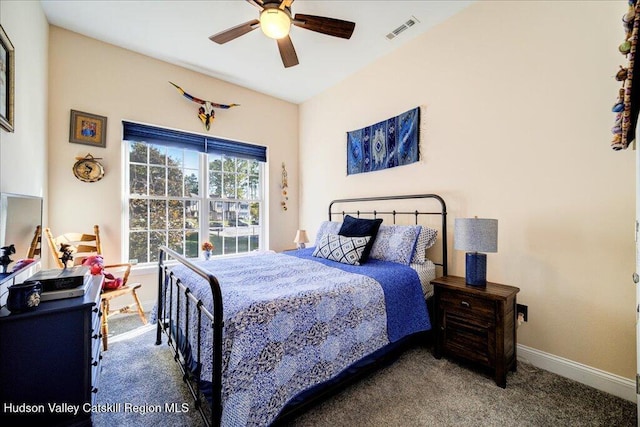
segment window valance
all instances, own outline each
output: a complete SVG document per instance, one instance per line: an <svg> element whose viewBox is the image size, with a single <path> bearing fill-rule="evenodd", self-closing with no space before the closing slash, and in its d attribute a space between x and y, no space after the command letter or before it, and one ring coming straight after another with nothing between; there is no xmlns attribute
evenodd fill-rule
<svg viewBox="0 0 640 427"><path fill-rule="evenodd" d="M223 154L266 162L266 147L230 140L159 127L133 122L123 121L123 139L130 141L144 142L146 143L180 148L213 154Z"/></svg>

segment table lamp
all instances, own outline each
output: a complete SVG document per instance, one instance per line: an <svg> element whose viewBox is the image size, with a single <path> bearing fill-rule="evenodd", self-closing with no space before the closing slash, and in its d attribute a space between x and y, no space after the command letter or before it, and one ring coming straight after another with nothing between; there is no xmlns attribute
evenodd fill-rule
<svg viewBox="0 0 640 427"><path fill-rule="evenodd" d="M456 218L454 226L454 249L467 251L465 261L465 280L467 285L474 286L486 286L486 256L485 252L497 252L497 232L498 220L492 219L476 218Z"/></svg>
<svg viewBox="0 0 640 427"><path fill-rule="evenodd" d="M306 230L297 230L297 232L294 241L297 245L297 249L303 249L307 246L305 244L309 242L309 241Z"/></svg>

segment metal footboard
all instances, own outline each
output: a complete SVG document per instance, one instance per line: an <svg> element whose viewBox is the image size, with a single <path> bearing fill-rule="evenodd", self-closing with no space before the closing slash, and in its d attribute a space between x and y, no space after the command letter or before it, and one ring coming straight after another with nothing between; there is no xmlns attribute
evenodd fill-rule
<svg viewBox="0 0 640 427"><path fill-rule="evenodd" d="M173 349L174 359L178 364L183 374L183 378L194 400L194 405L199 411L206 426L219 426L221 421L222 405L221 399L222 355L222 331L223 325L222 306L222 298L219 283L216 277L200 268L176 252L162 245L159 250L159 256L156 346L161 344L163 331L168 339L168 345ZM213 367L211 380L212 388L212 403L210 409L207 401L203 397L200 387L199 374L194 375L191 368L188 364L188 355L182 350L189 345L189 322L196 322L198 331L207 326L211 327L213 331ZM180 262L207 280L210 285L213 301L213 314L208 310L201 301L194 296L185 284L169 270ZM200 364L202 352L201 345L201 336L198 332L196 349L189 349ZM192 304L196 307L196 319L190 319L190 315ZM180 314L182 308L185 314Z"/></svg>

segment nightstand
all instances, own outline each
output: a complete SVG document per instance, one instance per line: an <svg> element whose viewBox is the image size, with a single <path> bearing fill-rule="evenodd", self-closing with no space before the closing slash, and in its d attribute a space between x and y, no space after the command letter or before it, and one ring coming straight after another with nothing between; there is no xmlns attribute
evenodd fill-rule
<svg viewBox="0 0 640 427"><path fill-rule="evenodd" d="M519 288L490 282L484 287L466 286L464 277L446 276L431 281L434 286L435 328L436 341L433 354L438 360L444 355L469 361L483 366L493 371L496 384L502 388L506 388L506 376L508 369L516 371L516 298Z"/></svg>

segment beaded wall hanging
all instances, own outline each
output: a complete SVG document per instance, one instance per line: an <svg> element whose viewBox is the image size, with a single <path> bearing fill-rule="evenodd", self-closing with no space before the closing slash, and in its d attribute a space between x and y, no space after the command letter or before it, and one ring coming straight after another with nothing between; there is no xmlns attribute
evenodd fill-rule
<svg viewBox="0 0 640 427"><path fill-rule="evenodd" d="M639 90L640 84L633 84L635 74L637 74L635 64L636 48L640 23L640 4L635 0L628 0L629 7L627 12L623 15L622 20L625 33L625 41L619 45L619 52L628 59L628 67L620 66L620 70L616 74L615 79L622 82L622 87L619 89L617 101L611 110L616 114L614 127L612 128L613 138L610 146L615 150L626 149L635 138L635 131L640 107L638 103Z"/></svg>
<svg viewBox="0 0 640 427"><path fill-rule="evenodd" d="M285 163L283 161L282 163L282 167L281 188L281 206L284 211L288 209L287 205L288 199L288 175L285 167Z"/></svg>

